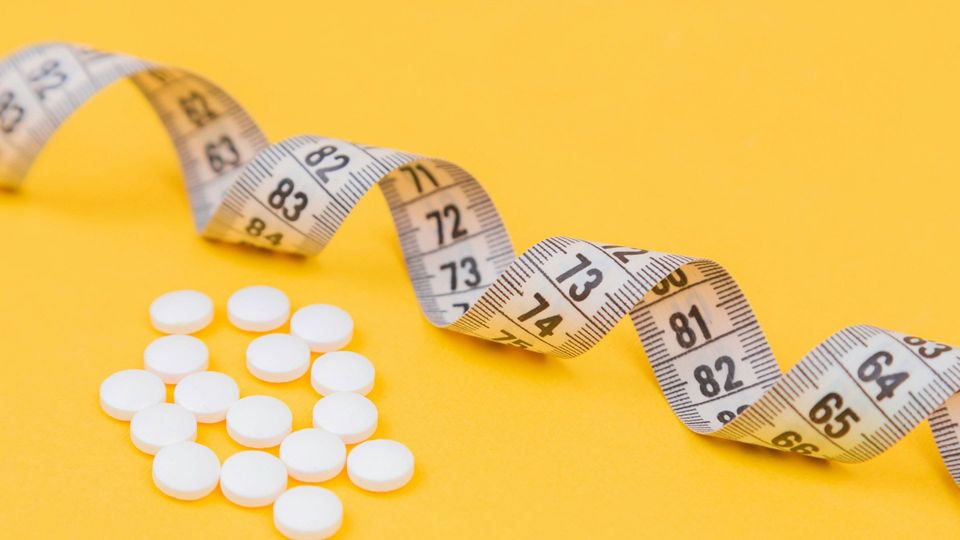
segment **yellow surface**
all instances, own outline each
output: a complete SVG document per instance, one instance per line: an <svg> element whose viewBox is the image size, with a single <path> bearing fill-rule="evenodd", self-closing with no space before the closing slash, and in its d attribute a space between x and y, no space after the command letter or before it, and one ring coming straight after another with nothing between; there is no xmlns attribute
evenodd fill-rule
<svg viewBox="0 0 960 540"><path fill-rule="evenodd" d="M248 107L274 141L302 132L329 135L449 158L476 174L492 193L519 249L553 233L718 259L739 278L785 367L836 329L865 322L958 344L958 237L960 86L956 3L910 2L896 7L825 2L789 8L766 0L721 7L714 3L541 3L305 2L301 4L179 1L97 3L5 0L1 12L0 51L47 39L80 41L194 69L216 80ZM143 347L157 334L148 325L147 305L159 293L188 286L211 293L219 310L215 325L199 334L211 345L213 367L236 376L243 392L280 396L292 406L296 428L306 426L315 396L306 379L279 387L257 382L242 367L248 336L228 326L222 310L229 292L254 282L286 289L295 303L330 302L353 312L359 330L352 348L373 358L379 371L373 398L383 414L379 435L405 441L418 457L415 481L397 494L367 495L341 477L329 483L347 508L341 538L635 538L640 536L810 538L958 537L960 491L946 475L926 426L871 463L847 467L692 435L671 415L632 329L626 321L588 355L568 361L551 360L435 329L418 312L383 200L378 194L364 200L323 256L303 261L206 242L194 234L174 154L157 120L130 84L120 84L85 106L51 141L20 195L0 194L0 412L0 534L6 538L274 538L270 509L238 509L218 494L193 504L164 498L150 482L150 458L133 449L126 424L106 418L97 405L97 385L114 370L140 366ZM238 449L221 426L202 426L199 439L225 458Z"/></svg>

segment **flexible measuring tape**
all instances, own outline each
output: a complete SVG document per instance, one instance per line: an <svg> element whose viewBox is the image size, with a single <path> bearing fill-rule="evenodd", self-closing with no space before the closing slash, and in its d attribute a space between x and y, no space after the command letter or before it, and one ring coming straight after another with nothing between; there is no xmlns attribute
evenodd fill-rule
<svg viewBox="0 0 960 540"><path fill-rule="evenodd" d="M317 136L297 136L271 146L252 119L229 95L208 80L186 71L81 46L53 43L26 48L0 62L0 185L17 189L45 142L74 110L105 86L123 77L131 78L157 112L174 142L183 170L197 230L208 238L306 255L320 253L361 197L376 184L387 199L398 234L408 273L423 312L434 325L497 342L566 358L585 353L629 313L661 388L676 415L694 432L852 464L878 455L928 417L941 454L954 479L960 484L960 398L951 398L960 388L960 351L956 347L869 326L849 327L830 337L783 376L746 299L731 276L714 261L561 237L545 239L517 257L499 214L482 186L458 165L442 160Z"/></svg>

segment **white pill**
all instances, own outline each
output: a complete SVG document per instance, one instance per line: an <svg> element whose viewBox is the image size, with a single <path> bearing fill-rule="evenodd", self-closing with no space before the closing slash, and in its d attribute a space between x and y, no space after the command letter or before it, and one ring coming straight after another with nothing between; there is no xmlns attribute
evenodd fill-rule
<svg viewBox="0 0 960 540"><path fill-rule="evenodd" d="M120 420L130 420L135 413L149 406L166 401L166 389L161 379L155 375L144 370L132 369L117 372L111 375L101 383L99 393L101 406L108 415Z"/></svg>
<svg viewBox="0 0 960 540"><path fill-rule="evenodd" d="M293 540L321 540L331 537L340 529L343 517L343 506L338 497L330 490L314 486L301 486L292 488L281 495L274 504L274 525L286 537Z"/></svg>
<svg viewBox="0 0 960 540"><path fill-rule="evenodd" d="M313 421L314 427L321 428L339 437L347 444L354 444L365 440L371 436L376 429L378 421L378 412L376 406L368 399L362 395L350 392L337 392L320 399L315 405L313 411Z"/></svg>
<svg viewBox="0 0 960 540"><path fill-rule="evenodd" d="M198 422L205 423L215 423L225 419L228 408L239 399L240 392L236 382L229 376L223 373L212 371L203 371L185 376L174 388L174 401L195 415Z"/></svg>
<svg viewBox="0 0 960 540"><path fill-rule="evenodd" d="M204 293L192 290L181 290L167 293L162 295L153 301L149 310L152 325L159 331L170 334L190 334L205 328L213 319L213 304L211 299Z"/></svg>
<svg viewBox="0 0 960 540"><path fill-rule="evenodd" d="M291 477L302 482L320 482L328 480L338 475L344 466L346 458L346 448L344 443L339 437L320 428L308 428L293 432L282 441L279 452L280 458L285 464Z"/></svg>
<svg viewBox="0 0 960 540"><path fill-rule="evenodd" d="M317 304L304 307L296 311L290 321L290 327L291 333L305 340L314 352L328 352L337 350L347 345L352 338L354 325L353 320L347 312L336 306Z"/></svg>
<svg viewBox="0 0 960 540"><path fill-rule="evenodd" d="M213 491L217 486L220 470L220 463L214 452L205 446L191 441L186 441L162 447L153 460L152 473L154 483L165 495L183 500L196 500L204 497Z"/></svg>
<svg viewBox="0 0 960 540"><path fill-rule="evenodd" d="M261 332L273 330L281 326L287 321L290 311L290 302L287 296L281 291L273 287L265 286L252 286L238 290L229 297L227 305L228 317L232 324L243 330Z"/></svg>
<svg viewBox="0 0 960 540"><path fill-rule="evenodd" d="M175 384L187 375L208 369L209 353L207 346L198 338L186 335L167 335L156 339L147 346L144 352L144 359L145 369L160 377L166 384Z"/></svg>
<svg viewBox="0 0 960 540"><path fill-rule="evenodd" d="M226 416L228 435L241 445L253 448L266 448L278 445L292 430L292 413L287 405L283 401L269 396L256 395L243 398L231 405Z"/></svg>
<svg viewBox="0 0 960 540"><path fill-rule="evenodd" d="M350 452L347 462L348 476L354 484L363 489L376 492L392 491L400 488L407 484L412 477L414 468L414 457L410 450L404 445L396 441L384 439L365 441Z"/></svg>
<svg viewBox="0 0 960 540"><path fill-rule="evenodd" d="M348 351L334 351L319 356L315 361L311 370L311 383L314 389L322 395L327 395L337 392L353 392L365 395L372 391L375 375L375 369L371 362L365 357L357 353Z"/></svg>
<svg viewBox="0 0 960 540"><path fill-rule="evenodd" d="M264 381L277 383L292 381L302 376L309 368L311 351L306 342L300 338L289 334L268 334L252 340L247 349L246 354L248 370L256 377Z"/></svg>
<svg viewBox="0 0 960 540"><path fill-rule="evenodd" d="M287 486L287 471L282 461L270 454L262 451L243 451L230 456L223 464L220 474L221 489L227 499L238 505L246 507L259 507L271 504L283 493Z"/></svg>
<svg viewBox="0 0 960 540"><path fill-rule="evenodd" d="M131 438L135 446L142 451L149 454L156 454L162 447L181 442L195 440L197 431L197 423L194 415L180 405L169 403L159 403L136 412L131 420L130 429Z"/></svg>

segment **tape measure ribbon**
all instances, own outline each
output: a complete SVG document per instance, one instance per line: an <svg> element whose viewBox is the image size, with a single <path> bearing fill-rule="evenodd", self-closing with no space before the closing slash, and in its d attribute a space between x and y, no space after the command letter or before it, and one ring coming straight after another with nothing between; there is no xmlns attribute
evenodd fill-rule
<svg viewBox="0 0 960 540"><path fill-rule="evenodd" d="M879 454L928 417L941 454L954 479L960 483L960 398L953 397L960 388L960 351L954 347L869 326L850 327L832 335L783 376L747 301L732 277L714 261L561 237L545 239L517 257L501 219L486 191L468 172L447 161L317 136L296 136L272 146L243 108L215 84L186 71L75 45L53 43L23 49L0 63L0 185L17 189L46 141L69 115L102 88L120 78L131 78L153 107L173 140L183 171L196 227L207 238L306 255L320 253L367 190L378 184L389 205L412 284L423 313L433 324L500 343L567 358L585 353L629 313L660 386L675 414L693 431L809 456L858 463Z"/></svg>

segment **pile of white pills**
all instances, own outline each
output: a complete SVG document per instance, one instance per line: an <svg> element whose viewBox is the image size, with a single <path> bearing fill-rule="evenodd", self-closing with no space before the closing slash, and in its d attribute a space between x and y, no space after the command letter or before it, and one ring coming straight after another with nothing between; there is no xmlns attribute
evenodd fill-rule
<svg viewBox="0 0 960 540"><path fill-rule="evenodd" d="M167 335L155 339L144 350L144 369L128 369L111 374L100 386L100 405L110 417L130 422L130 435L135 448L153 456L152 478L162 493L181 500L197 500L210 494L219 486L225 498L242 507L273 506L274 526L288 538L302 540L329 538L339 530L344 515L341 501L331 490L315 486L288 487L288 476L303 483L318 483L337 477L345 467L350 481L360 488L375 492L393 491L406 485L413 476L414 458L407 446L389 439L368 440L377 429L379 410L366 396L374 388L375 366L361 354L340 350L352 341L354 322L348 313L336 306L305 305L290 316L291 304L284 292L269 286L251 286L233 293L226 304L229 322L247 332L271 332L252 339L246 351L246 365L251 375L269 383L285 383L299 379L309 371L311 385L322 396L312 410L313 427L292 432L292 411L282 400L261 394L242 397L235 379L224 373L208 370L211 356L205 343L192 335L213 321L214 304L206 294L191 290L174 291L158 297L149 308L152 326ZM252 450L239 451L221 462L212 450L196 441L199 425L223 422L231 439ZM166 402L166 384L174 385L173 403ZM289 321L289 334L277 331ZM311 353L320 353L311 366ZM268 450L278 448L276 455Z"/></svg>

